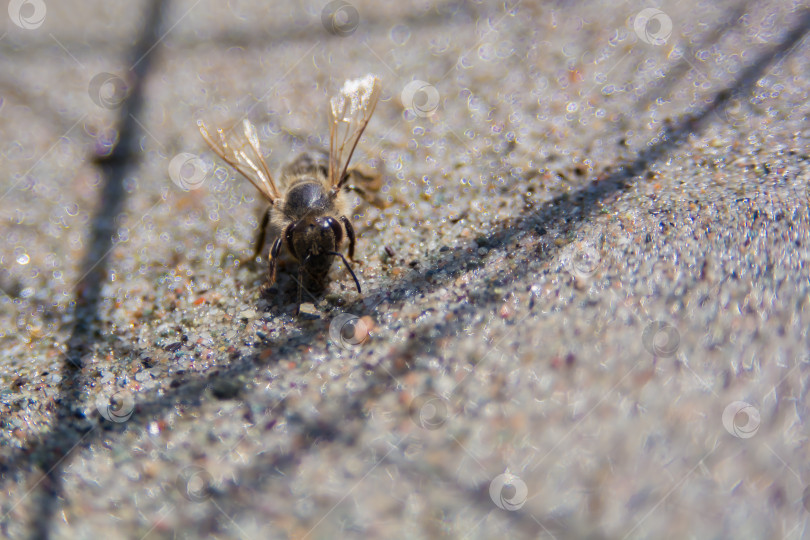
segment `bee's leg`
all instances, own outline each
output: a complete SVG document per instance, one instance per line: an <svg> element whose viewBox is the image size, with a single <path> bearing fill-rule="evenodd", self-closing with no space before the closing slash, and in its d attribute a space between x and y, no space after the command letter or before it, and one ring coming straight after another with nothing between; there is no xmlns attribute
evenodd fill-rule
<svg viewBox="0 0 810 540"><path fill-rule="evenodd" d="M276 275L276 261L279 255L282 244L280 236L273 244L269 255L268 262L268 280L270 284L275 283Z"/></svg>
<svg viewBox="0 0 810 540"><path fill-rule="evenodd" d="M253 253L250 257L239 259L240 266L241 266L254 264L261 253L265 244L266 232L269 222L271 209L269 208L264 211L258 232L254 244L254 249Z"/></svg>
<svg viewBox="0 0 810 540"><path fill-rule="evenodd" d="M379 172L362 165L356 165L347 171L345 182L343 189L357 193L363 199L368 203L378 208L383 209L391 205L379 196L379 192L383 186L383 175Z"/></svg>
<svg viewBox="0 0 810 540"><path fill-rule="evenodd" d="M354 192L361 196L363 199L367 199L369 196L367 192L361 188L353 184L348 184L350 185L345 185L343 189Z"/></svg>
<svg viewBox="0 0 810 540"><path fill-rule="evenodd" d="M348 247L348 259L353 263L358 262L354 260L354 254L356 239L355 231L351 223L347 217L341 215L340 220L344 226L346 231L349 244Z"/></svg>
<svg viewBox="0 0 810 540"><path fill-rule="evenodd" d="M270 207L263 212L262 222L261 222L254 245L254 252L251 258L254 260L259 257L264 246L266 237L266 233L269 222L271 210Z"/></svg>

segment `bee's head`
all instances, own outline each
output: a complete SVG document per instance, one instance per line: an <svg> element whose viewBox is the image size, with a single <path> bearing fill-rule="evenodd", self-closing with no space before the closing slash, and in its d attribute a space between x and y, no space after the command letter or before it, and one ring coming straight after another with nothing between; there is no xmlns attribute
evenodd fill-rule
<svg viewBox="0 0 810 540"><path fill-rule="evenodd" d="M336 219L329 217L306 217L288 226L285 230L285 241L292 254L299 262L299 275L303 269L310 277L318 288L323 287L333 259L336 256L340 258L351 275L360 294L361 288L357 278L346 259L338 250L343 237L343 229ZM299 302L301 284L299 282Z"/></svg>
<svg viewBox="0 0 810 540"><path fill-rule="evenodd" d="M300 262L311 262L316 259L328 258L330 262L332 257L329 253L337 251L343 236L343 232L339 223L333 217L308 217L300 220L287 227L285 234L286 243L294 256Z"/></svg>

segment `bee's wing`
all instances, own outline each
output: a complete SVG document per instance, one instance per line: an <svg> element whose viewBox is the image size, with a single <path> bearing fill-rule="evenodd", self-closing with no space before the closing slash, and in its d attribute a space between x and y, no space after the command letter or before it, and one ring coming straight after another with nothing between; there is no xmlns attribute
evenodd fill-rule
<svg viewBox="0 0 810 540"><path fill-rule="evenodd" d="M331 186L337 189L343 186L347 178L347 169L355 148L375 109L380 93L380 83L378 78L372 75L368 75L360 79L349 80L345 82L339 93L330 99L330 142L329 165L329 179Z"/></svg>
<svg viewBox="0 0 810 540"><path fill-rule="evenodd" d="M261 152L260 146L255 128L251 122L246 119L243 122L243 137L235 136L232 131L226 135L223 129L217 128L218 141L212 137L202 120L198 120L197 124L204 139L211 149L227 163L233 167L254 185L268 201L272 204L280 195Z"/></svg>

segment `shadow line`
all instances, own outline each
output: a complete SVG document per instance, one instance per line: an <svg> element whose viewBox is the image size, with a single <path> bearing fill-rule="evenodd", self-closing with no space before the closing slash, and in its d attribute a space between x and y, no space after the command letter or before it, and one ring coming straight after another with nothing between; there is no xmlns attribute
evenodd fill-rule
<svg viewBox="0 0 810 540"><path fill-rule="evenodd" d="M690 134L700 133L715 115L728 105L731 97L751 90L768 67L781 59L801 41L810 29L810 10L797 14L798 23L781 42L742 72L731 86L716 93L712 102L698 111L684 114L666 129L657 142L641 150L635 159L619 167L605 178L593 181L574 192L545 203L536 211L526 212L497 224L489 241L491 247L505 247L517 236L520 223L537 228L569 228L598 212L600 202L632 185L634 178L682 144ZM64 420L40 441L18 452L0 471L4 475L10 470L32 464L47 472L32 526L34 538L46 538L62 492L62 459L68 456L64 444L66 436L70 447L88 448L101 434L99 414L93 413L94 423L85 418L75 418L74 406L80 402L79 394L83 382L79 369L81 355L92 341L100 291L106 266L102 263L89 274L77 304L77 322L72 336L59 401L59 418ZM132 418L125 425L103 426L120 430L145 428L152 419L181 403L199 404L203 390L220 381L234 381L240 375L261 369L265 362L257 354L241 358L227 366L166 388L145 393ZM345 311L363 311L368 304L405 302L417 292L432 290L452 281L463 272L486 265L470 247L459 247L439 254L437 262L426 273L414 270L390 285L344 307ZM288 424L308 434L294 449L300 453L316 444L337 440L352 442L350 429L340 427L365 419L365 401L391 389L397 383L386 365L363 366L371 371L364 389L348 395L339 408L342 421L336 425L318 422L314 424L293 414L287 416ZM112 159L105 170L106 180L101 206L93 224L93 253L103 253L111 246L112 220L123 205L124 195L120 183L127 168L126 161ZM408 359L427 352L436 341L451 334L455 320L438 327L433 323L412 329L404 343L382 361L387 362L398 356L407 360L391 367L394 375L410 370ZM324 322L301 321L301 334L283 338L277 342L261 343L277 350L274 361L280 361L299 353L298 344L310 342L313 337L324 333ZM127 118L140 109L141 87L138 83L122 115L122 124L129 127L122 134L122 143L132 141L135 128ZM291 450L264 453L257 463L288 467L297 463ZM510 275L492 278L479 289L486 291L494 280L504 286L526 276L528 265L517 265L522 269ZM259 473L255 463L237 472L233 485L255 481ZM523 255L523 260L551 259L564 247L551 244L542 254ZM486 503L485 492L460 486L476 504ZM540 534L540 526L531 525L534 517L518 510L513 516ZM473 307L479 310L494 305L500 300L481 296ZM161 2L154 0L149 21L157 29ZM293 412L282 399L272 413L280 417ZM83 264L91 267L96 261L89 253ZM147 59L139 67L142 71L138 80L146 73Z"/></svg>
<svg viewBox="0 0 810 540"><path fill-rule="evenodd" d="M782 41L740 73L734 83L716 93L710 103L697 111L683 114L678 120L665 127L657 142L648 146L639 152L634 160L621 166L605 177L591 182L576 192L564 194L545 204L536 213L520 215L512 221L506 220L498 224L497 231L487 242L490 248L504 247L512 241L520 231L528 228L569 230L574 223L583 222L598 212L601 202L633 184L633 179L685 142L689 135L699 134L712 120L720 120L723 111L734 97L750 92L769 66L776 63L800 43L810 29L810 9L796 14L798 22ZM475 256L474 250L460 248L449 251L435 266L454 269L447 281L454 279L464 264L474 263L478 269L486 265ZM429 349L435 327L431 326L422 333L414 332L400 347L401 353L412 356ZM505 278L499 276L481 284L478 290L490 290L497 280L498 287L505 287L527 274L526 270L521 270ZM551 243L541 258L550 259L564 247ZM534 254L522 257L527 261L536 258ZM494 306L498 299L487 302ZM518 263L515 268L527 268ZM460 258L463 264L457 263Z"/></svg>
<svg viewBox="0 0 810 540"><path fill-rule="evenodd" d="M308 25L292 24L271 26L263 28L216 30L212 30L210 34L191 33L188 38L173 44L173 50L193 50L200 47L225 49L232 48L266 48L278 45L289 45L295 43L310 43L319 37L328 37L333 36L323 25L320 15L314 17L306 14ZM353 39L362 34L386 35L394 24L423 29L437 27L444 29L458 22L459 15L463 14L470 20L485 18L491 14L490 10L477 8L474 4L452 0L433 6L430 11L419 13L408 12L399 17L383 16L366 17L361 11L357 29L342 36L334 35L333 40ZM61 44L77 56L92 55L97 51L117 45L107 40L99 40L89 36L83 40L60 39ZM54 46L52 39L38 39L26 36L25 46L27 54L38 54L50 52ZM14 51L17 46L13 41L0 45L0 52L8 53Z"/></svg>
<svg viewBox="0 0 810 540"><path fill-rule="evenodd" d="M44 474L32 494L34 501L30 524L30 538L45 539L50 536L52 521L63 493L63 471L72 451L81 446L93 429L81 410L83 387L89 380L82 372L82 357L92 351L92 346L101 331L98 319L102 286L107 282L107 256L114 246L113 238L116 231L116 218L123 210L128 196L122 185L126 175L134 169L135 163L129 158L138 144L137 137L139 131L136 119L144 105L144 80L150 69L155 54L150 54L129 72L131 88L118 113L119 141L110 154L98 162L102 170L104 181L90 226L89 248L80 263L81 280L77 283L74 312L75 324L69 337L54 414L56 420L51 431L39 445L38 451L31 454L34 463ZM142 31L131 52L132 61L142 57L158 39L166 6L163 0L150 0L145 14Z"/></svg>
<svg viewBox="0 0 810 540"><path fill-rule="evenodd" d="M751 91L768 67L776 63L800 43L810 30L810 10L798 14L799 23L787 34L783 41L744 70L732 85L718 92L711 103L697 112L685 114L668 128L656 143L639 152L636 158L602 180L592 182L573 194L560 196L545 204L537 213L518 216L513 222L502 221L488 244L492 247L506 247L520 231L519 222L540 228L570 227L576 222L582 222L599 211L599 203L632 184L634 178L685 142L688 136L699 133L727 107L731 98ZM366 388L345 398L345 402L332 410L342 411L338 422L330 422L328 418L315 423L297 419L286 406L286 401L279 402L278 416L287 416L289 429L291 424L305 434L305 442L295 449L297 453L317 445L320 449L324 442L346 443L361 436L349 427L339 429L333 425L350 426L365 419L367 401L396 386L393 378L410 369L408 360L430 352L437 340L450 335L457 320L438 326L432 321L421 328L411 330L410 335L386 360L406 359L399 371L391 361L393 373L379 366L363 368L371 370ZM438 288L454 279L472 263L479 268L486 266L471 248L457 248L447 252L433 267L449 271L446 279L429 281L420 278L425 274L413 272L394 287L376 292L365 299L346 306L347 311L362 310L371 296L373 304L405 301L414 294ZM297 460L290 452L265 452L254 462L237 471L228 486L237 490L242 486L255 485L259 490L263 479L294 469ZM466 487L452 476L434 468L427 470L416 461L389 459L402 473L410 469L421 475L434 477L455 489L483 511L494 508L487 487ZM566 538L578 522L575 516L549 514L541 516L532 515L526 507L510 513L510 519L531 535L543 535L550 529ZM476 289L491 290L490 283L505 287L528 274L524 269L506 277L497 276ZM228 501L238 500L237 494L224 489L212 492L218 503L238 514L239 508ZM563 247L551 244L540 258L553 258ZM475 308L481 310L481 304L494 305L501 299L482 298ZM523 257L526 261L536 258L534 254ZM449 396L448 401L454 403L456 396ZM515 268L525 268L529 266L517 264Z"/></svg>

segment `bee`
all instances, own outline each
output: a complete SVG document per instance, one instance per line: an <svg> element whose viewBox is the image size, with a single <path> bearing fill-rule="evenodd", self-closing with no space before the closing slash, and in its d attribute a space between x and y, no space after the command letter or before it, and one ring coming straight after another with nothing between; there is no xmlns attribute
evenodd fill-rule
<svg viewBox="0 0 810 540"><path fill-rule="evenodd" d="M298 263L298 308L300 310L304 273L315 288L322 290L328 283L328 274L335 256L340 258L353 279L359 294L363 292L349 261L354 262L356 232L348 216L347 191L356 191L365 196L365 191L349 180L371 178L348 168L351 158L377 104L380 93L380 83L377 77L369 74L362 78L346 81L339 92L329 99L329 154L302 153L281 170L278 185L274 180L263 157L255 127L247 118L242 121L243 137L227 134L221 129L217 129L218 139L214 139L200 119L197 123L204 140L216 154L253 184L270 205L264 213L255 244L253 259L261 254L269 225L275 238L269 254L268 280L270 285L276 280L276 262L283 246ZM340 251L345 239L348 243L348 260ZM379 187L379 183L368 182L368 187Z"/></svg>

